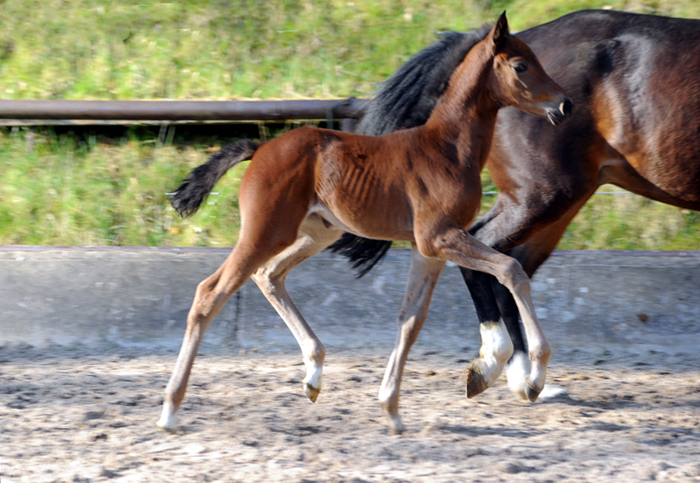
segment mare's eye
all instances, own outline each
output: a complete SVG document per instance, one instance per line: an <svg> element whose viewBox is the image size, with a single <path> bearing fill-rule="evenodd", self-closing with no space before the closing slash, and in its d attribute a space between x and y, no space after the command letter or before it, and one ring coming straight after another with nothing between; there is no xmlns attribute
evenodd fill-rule
<svg viewBox="0 0 700 483"><path fill-rule="evenodd" d="M520 74L525 72L527 70L527 66L525 63L519 62L513 65L513 68L516 72Z"/></svg>

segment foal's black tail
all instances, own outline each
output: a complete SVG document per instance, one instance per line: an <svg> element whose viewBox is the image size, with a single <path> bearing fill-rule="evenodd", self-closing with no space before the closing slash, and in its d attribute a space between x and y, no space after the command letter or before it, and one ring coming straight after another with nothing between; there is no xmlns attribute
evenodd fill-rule
<svg viewBox="0 0 700 483"><path fill-rule="evenodd" d="M250 160L258 148L259 144L247 139L242 139L225 146L218 152L211 156L207 162L195 168L179 187L171 195L171 203L173 207L181 217L185 218L195 213L221 177L232 167L242 161Z"/></svg>

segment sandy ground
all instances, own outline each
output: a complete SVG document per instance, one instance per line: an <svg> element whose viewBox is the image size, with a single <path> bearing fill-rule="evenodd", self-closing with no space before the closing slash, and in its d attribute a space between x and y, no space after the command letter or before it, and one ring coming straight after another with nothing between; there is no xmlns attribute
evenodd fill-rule
<svg viewBox="0 0 700 483"><path fill-rule="evenodd" d="M401 403L407 434L389 437L376 397L390 349L328 352L323 391L316 405L308 402L302 392L303 367L298 350L243 352L235 348L208 349L197 359L188 394L180 412L181 430L174 434L156 430L163 390L175 360L175 352L113 347L0 347L0 481L5 482L177 482L182 481L301 482L596 481L700 481L700 355L630 349L620 350L560 350L553 356L548 380L565 388L567 393L533 405L515 401L502 381L475 400L466 400L461 374L472 354L431 351L427 343L412 352L404 380Z"/></svg>

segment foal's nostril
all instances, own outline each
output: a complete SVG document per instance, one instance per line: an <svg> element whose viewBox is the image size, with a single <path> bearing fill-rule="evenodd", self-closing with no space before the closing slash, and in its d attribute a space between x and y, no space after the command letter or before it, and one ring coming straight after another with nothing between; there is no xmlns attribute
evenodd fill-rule
<svg viewBox="0 0 700 483"><path fill-rule="evenodd" d="M560 111L565 117L569 117L571 115L573 107L573 103L572 102L569 98L565 98L565 99L560 105Z"/></svg>

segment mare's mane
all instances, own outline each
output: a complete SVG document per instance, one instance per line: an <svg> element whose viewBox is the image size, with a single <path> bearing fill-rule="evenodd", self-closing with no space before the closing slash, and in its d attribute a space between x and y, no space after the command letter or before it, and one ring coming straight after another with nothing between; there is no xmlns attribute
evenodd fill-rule
<svg viewBox="0 0 700 483"><path fill-rule="evenodd" d="M415 127L424 124L430 115L438 99L445 91L453 72L464 59L468 52L489 33L491 26L486 25L479 30L464 33L451 31L444 33L440 41L423 49L404 64L388 79L382 83L375 95L364 104L362 116L355 133L376 136L400 129Z"/></svg>
<svg viewBox="0 0 700 483"><path fill-rule="evenodd" d="M491 26L485 24L481 29L464 33L452 31L445 32L439 42L425 48L411 58L388 79L383 82L373 97L366 101L362 107L362 117L355 130L356 133L376 136L402 129L411 128L425 124L441 95L445 92L452 74L464 59L468 52L489 33ZM391 241L366 239L345 232L342 237L328 248L333 252L338 253L348 258L352 267L358 271L358 277L362 277L371 270L373 266L381 260L391 246Z"/></svg>

